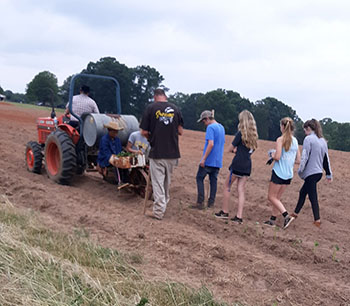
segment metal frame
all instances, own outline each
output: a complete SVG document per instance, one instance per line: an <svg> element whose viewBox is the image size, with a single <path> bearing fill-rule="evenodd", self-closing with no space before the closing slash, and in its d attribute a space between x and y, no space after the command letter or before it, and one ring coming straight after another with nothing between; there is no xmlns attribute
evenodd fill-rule
<svg viewBox="0 0 350 306"><path fill-rule="evenodd" d="M79 120L80 126L80 134L82 137L83 129L83 121L80 116L76 115L72 110L72 101L74 88L75 80L78 77L83 77L92 78L103 79L112 80L116 85L116 96L117 110L117 114L121 114L121 107L120 90L120 86L118 81L113 77L99 75L87 74L77 74L72 77L72 78L70 82L69 99L69 103L68 108L71 115L72 115Z"/></svg>

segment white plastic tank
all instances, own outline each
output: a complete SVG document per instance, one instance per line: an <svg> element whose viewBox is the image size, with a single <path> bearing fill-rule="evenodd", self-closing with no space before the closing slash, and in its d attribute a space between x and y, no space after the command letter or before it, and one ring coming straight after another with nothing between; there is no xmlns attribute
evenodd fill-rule
<svg viewBox="0 0 350 306"><path fill-rule="evenodd" d="M98 146L103 135L107 133L107 129L103 126L111 121L117 121L122 127L123 125L123 130L119 130L118 137L120 139L123 146L125 146L131 133L139 130L139 124L135 116L129 115L123 115L117 116L113 115L113 117L109 116L105 114L98 114L92 113L85 116L83 123L83 137L86 144L90 147L96 145Z"/></svg>

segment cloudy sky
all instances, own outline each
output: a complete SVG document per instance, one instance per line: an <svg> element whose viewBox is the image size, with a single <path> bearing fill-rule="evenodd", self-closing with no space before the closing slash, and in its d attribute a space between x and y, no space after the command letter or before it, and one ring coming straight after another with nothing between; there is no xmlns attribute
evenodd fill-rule
<svg viewBox="0 0 350 306"><path fill-rule="evenodd" d="M67 77L84 69L90 61L94 62L105 56L111 56L130 67L149 65L157 69L165 78L164 85L170 88L170 94L179 91L186 93L205 92L219 88L233 90L252 101L272 96L291 106L304 121L312 117L319 119L329 117L340 122L350 122L350 0L295 0L291 1L269 0L186 0L168 1L82 0L0 0L0 87L24 94L27 84L41 71L48 70L56 75L60 86Z"/></svg>

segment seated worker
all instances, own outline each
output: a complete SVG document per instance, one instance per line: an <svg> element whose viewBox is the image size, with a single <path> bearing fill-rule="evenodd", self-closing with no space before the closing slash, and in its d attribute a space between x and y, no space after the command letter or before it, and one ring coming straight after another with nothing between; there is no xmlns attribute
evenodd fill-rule
<svg viewBox="0 0 350 306"><path fill-rule="evenodd" d="M72 101L72 110L77 116L81 117L83 113L99 113L99 110L95 101L89 97L90 90L90 86L83 85L80 89L80 94L78 95L73 96ZM66 106L65 116L69 116L70 120L69 124L75 128L79 128L79 123L78 119L71 115L68 108L69 102L68 102Z"/></svg>
<svg viewBox="0 0 350 306"><path fill-rule="evenodd" d="M132 133L131 133L129 137L126 149L127 151L132 153L148 155L147 153L149 152L150 146L150 145L147 139L142 135L140 131L136 131Z"/></svg>
<svg viewBox="0 0 350 306"><path fill-rule="evenodd" d="M112 183L116 181L119 183L118 175L117 170L110 162L112 155L116 155L122 151L122 146L120 140L117 136L118 135L118 131L123 129L117 121L112 121L107 124L103 126L108 129L108 133L101 138L97 160L97 168L98 172L102 175L105 180Z"/></svg>

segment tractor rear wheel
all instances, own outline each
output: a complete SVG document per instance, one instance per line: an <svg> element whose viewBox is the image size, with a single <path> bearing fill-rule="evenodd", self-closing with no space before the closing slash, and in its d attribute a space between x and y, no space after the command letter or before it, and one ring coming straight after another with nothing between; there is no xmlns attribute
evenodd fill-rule
<svg viewBox="0 0 350 306"><path fill-rule="evenodd" d="M42 157L43 159L42 149L40 144L34 141L29 141L26 146L25 155L27 170L31 172L40 174L41 173L42 165Z"/></svg>
<svg viewBox="0 0 350 306"><path fill-rule="evenodd" d="M57 129L48 136L45 145L45 167L49 178L60 184L67 185L69 184L72 178L75 173L76 167L76 155L75 146L70 138L67 133L59 129Z"/></svg>

